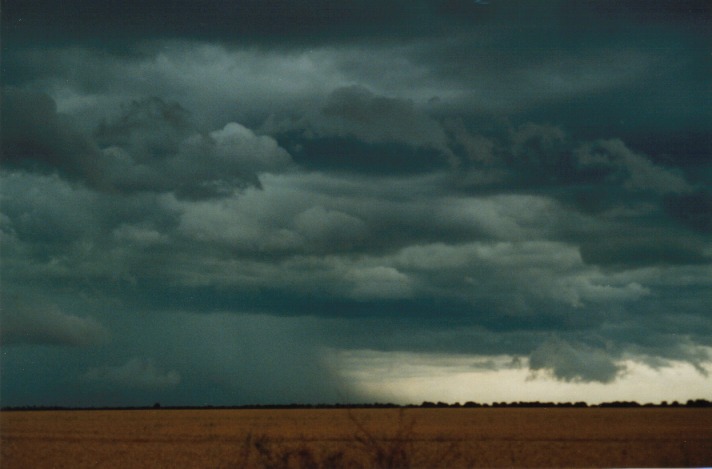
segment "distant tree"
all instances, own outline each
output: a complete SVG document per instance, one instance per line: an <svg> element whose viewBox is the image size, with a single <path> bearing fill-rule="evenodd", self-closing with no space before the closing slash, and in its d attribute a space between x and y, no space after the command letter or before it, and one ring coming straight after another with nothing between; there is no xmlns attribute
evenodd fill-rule
<svg viewBox="0 0 712 469"><path fill-rule="evenodd" d="M712 407L712 402L708 401L704 399L700 399L692 400L692 399L687 401L686 406L689 407Z"/></svg>
<svg viewBox="0 0 712 469"><path fill-rule="evenodd" d="M482 407L482 404L473 402L474 401L468 401L463 404L463 407L471 408L476 407Z"/></svg>
<svg viewBox="0 0 712 469"><path fill-rule="evenodd" d="M598 406L603 407L626 408L635 407L640 407L640 403L633 401L613 401L615 402L610 402L602 403Z"/></svg>

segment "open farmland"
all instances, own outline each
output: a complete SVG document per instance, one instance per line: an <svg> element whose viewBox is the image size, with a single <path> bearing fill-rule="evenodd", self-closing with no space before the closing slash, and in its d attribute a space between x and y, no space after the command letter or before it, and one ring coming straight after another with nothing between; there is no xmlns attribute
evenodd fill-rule
<svg viewBox="0 0 712 469"><path fill-rule="evenodd" d="M2 468L163 467L443 467L506 466L702 466L712 464L712 409L665 408L609 409L598 408L568 409L558 408L522 409L509 408L444 409L295 409L220 410L214 409L182 410L31 411L0 412L2 460Z"/></svg>

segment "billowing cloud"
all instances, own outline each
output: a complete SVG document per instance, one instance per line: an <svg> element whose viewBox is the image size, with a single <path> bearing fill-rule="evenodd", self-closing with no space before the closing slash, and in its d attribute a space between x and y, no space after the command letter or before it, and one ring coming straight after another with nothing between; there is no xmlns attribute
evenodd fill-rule
<svg viewBox="0 0 712 469"><path fill-rule="evenodd" d="M98 149L95 143L72 126L67 115L58 114L54 100L45 93L6 87L2 89L2 127L3 131L2 148L4 165L44 172L58 171L70 177L83 179L93 185L101 184L97 161Z"/></svg>
<svg viewBox="0 0 712 469"><path fill-rule="evenodd" d="M597 171L608 181L620 180L626 189L634 191L648 190L660 193L682 193L691 191L691 187L679 174L654 164L644 157L633 152L621 140L610 140L585 145L576 153L576 160L579 166L585 170Z"/></svg>
<svg viewBox="0 0 712 469"><path fill-rule="evenodd" d="M490 386L490 400L510 383L521 397L546 395L653 395L631 384L634 376L648 383L681 373L694 387L674 390L677 399L709 382L712 286L710 124L708 54L710 11L708 2L515 2L429 1L373 3L340 1L216 3L181 8L72 0L60 8L50 2L15 2L3 10L3 135L0 177L3 297L3 404L48 403L54 395L75 405L165 402L192 404L339 400L339 394L367 399L385 395L407 399L435 392L427 375L438 376L438 393L461 397L478 376ZM385 382L389 367L411 373ZM91 357L75 346L93 346ZM462 391L446 392L453 382Z"/></svg>
<svg viewBox="0 0 712 469"><path fill-rule="evenodd" d="M531 370L547 370L560 379L568 381L576 380L610 382L624 369L602 348L596 348L582 344L574 345L562 340L553 339L544 343L531 353L529 360Z"/></svg>
<svg viewBox="0 0 712 469"><path fill-rule="evenodd" d="M307 239L318 245L328 246L332 245L345 248L360 242L366 237L368 228L364 222L358 218L336 210L327 210L321 206L314 206L296 215L294 222L295 229Z"/></svg>
<svg viewBox="0 0 712 469"><path fill-rule="evenodd" d="M104 122L97 130L97 138L104 148L103 160L108 176L113 186L125 191L173 192L182 197L198 198L229 194L250 184L258 184L257 175L265 171L283 171L291 165L291 157L271 137L257 136L252 131L237 123L229 123L222 128L202 136L188 123L187 112L176 104L168 104L157 98L145 100L132 102L125 114L112 122Z"/></svg>

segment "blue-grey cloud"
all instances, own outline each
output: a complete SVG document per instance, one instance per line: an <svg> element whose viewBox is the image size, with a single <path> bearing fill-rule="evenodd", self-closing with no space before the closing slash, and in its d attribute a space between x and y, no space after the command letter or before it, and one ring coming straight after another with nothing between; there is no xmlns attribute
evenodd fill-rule
<svg viewBox="0 0 712 469"><path fill-rule="evenodd" d="M3 137L2 142L3 164L33 171L47 172L58 171L67 176L81 179L94 185L102 184L96 160L99 151L93 141L72 126L69 118L58 113L54 100L45 93L8 87L2 89L2 121Z"/></svg>
<svg viewBox="0 0 712 469"><path fill-rule="evenodd" d="M575 380L609 382L615 379L623 370L622 366L616 364L612 357L603 349L582 345L575 346L565 341L559 340L552 340L544 343L530 354L530 368L535 371L540 370L548 370L558 378L568 381Z"/></svg>
<svg viewBox="0 0 712 469"><path fill-rule="evenodd" d="M89 382L98 382L106 385L133 388L149 389L156 388L173 387L179 384L181 380L179 372L173 371L164 371L156 367L153 361L134 358L124 364L111 367L99 367L91 368L81 376L82 380Z"/></svg>
<svg viewBox="0 0 712 469"><path fill-rule="evenodd" d="M16 301L12 302L6 299L3 310L0 333L0 344L5 346L12 345L46 345L55 346L86 347L100 344L109 339L109 333L99 322L92 318L65 313L55 306L39 305L26 305Z"/></svg>
<svg viewBox="0 0 712 469"><path fill-rule="evenodd" d="M173 403L232 403L336 400L352 391L322 359L331 349L517 356L534 370L564 381L616 383L630 360L658 366L682 359L706 371L711 333L710 150L708 55L710 7L703 1L490 2L485 6L469 0L398 2L211 2L179 8L72 0L60 7L50 2L14 2L3 11L3 137L0 175L3 296L3 403L46 403L53 398L74 405Z"/></svg>

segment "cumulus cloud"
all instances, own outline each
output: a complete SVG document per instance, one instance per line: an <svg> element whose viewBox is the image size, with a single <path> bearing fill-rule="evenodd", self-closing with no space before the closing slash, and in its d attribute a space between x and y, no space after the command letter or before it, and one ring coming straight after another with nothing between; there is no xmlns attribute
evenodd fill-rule
<svg viewBox="0 0 712 469"><path fill-rule="evenodd" d="M552 373L556 378L568 381L588 381L611 382L624 371L624 367L618 363L604 348L596 348L583 344L572 344L562 339L552 339L545 342L529 355L529 366L532 371L545 370Z"/></svg>
<svg viewBox="0 0 712 469"><path fill-rule="evenodd" d="M91 368L81 376L82 380L86 382L97 383L101 383L107 385L143 389L157 389L174 387L180 384L181 378L180 374L175 371L165 371L156 366L152 360L146 360L138 358L133 358L122 365Z"/></svg>
<svg viewBox="0 0 712 469"><path fill-rule="evenodd" d="M273 134L289 148L294 150L295 159L308 167L366 172L385 173L421 172L444 167L453 162L455 157L450 147L450 139L440 121L427 112L427 106L410 98L378 93L361 85L350 85L336 88L327 96L320 99L319 103L288 116L275 114L271 115L262 127L262 131Z"/></svg>
<svg viewBox="0 0 712 469"><path fill-rule="evenodd" d="M51 244L73 243L95 236L101 222L101 204L96 193L83 186L70 183L55 174L48 175L18 171L2 171L0 175L2 182L3 210L20 240L34 244Z"/></svg>
<svg viewBox="0 0 712 469"><path fill-rule="evenodd" d="M210 197L227 194L249 185L259 185L258 174L265 172L280 172L290 169L291 156L271 137L258 135L234 121L208 134L199 132L190 119L190 114L182 106L154 97L131 101L119 115L103 120L92 135L86 134L71 125L69 117L57 112L54 100L45 94L9 88L3 88L3 164L9 168L60 174L102 190L173 192L186 197Z"/></svg>
<svg viewBox="0 0 712 469"><path fill-rule="evenodd" d="M178 40L141 44L140 48L145 54L133 55L104 54L91 47L69 47L50 50L29 46L17 60L51 85L58 110L73 116L82 129L93 130L97 123L106 120L112 121L132 109L126 103L157 97L167 103L178 103L190 112L188 122L208 131L222 127L228 122L238 122L255 129L271 114L281 117L303 113L305 109L317 109L330 90L353 83L341 70L344 49L335 50L329 47L316 47L305 50L278 50L229 47L223 44ZM351 52L357 59L362 52L357 49ZM72 74L78 67L82 67L83 74ZM388 64L389 56L382 60ZM118 106L124 107L117 113Z"/></svg>
<svg viewBox="0 0 712 469"><path fill-rule="evenodd" d="M434 244L408 247L401 250L394 263L407 271L417 273L423 284L422 289L437 288L440 295L450 295L465 299L476 305L486 304L499 315L504 316L511 314L539 314L538 305L546 304L550 314L572 315L587 314L583 312L575 313L577 309L596 304L615 303L638 300L651 292L636 281L609 275L585 264L577 248L566 244L540 241L490 243L480 242L455 245Z"/></svg>
<svg viewBox="0 0 712 469"><path fill-rule="evenodd" d="M483 190L499 189L503 187L518 187L525 190L549 188L551 193L569 204L577 205L581 210L605 210L617 202L611 195L614 191L625 191L635 194L647 193L655 196L688 194L695 188L678 168L661 166L646 155L635 151L619 139L588 141L576 141L560 127L529 122L509 130L508 136L488 137L470 132L461 123L451 122L448 126L457 151L455 161L456 181L466 187ZM557 194L553 188L568 188Z"/></svg>
<svg viewBox="0 0 712 469"><path fill-rule="evenodd" d="M586 144L576 151L576 162L582 169L596 169L602 172L606 181L616 182L620 181L626 189L633 191L642 191L646 190L658 193L682 193L691 191L691 187L682 176L673 171L654 164L643 156L632 151L620 139L616 139Z"/></svg>
<svg viewBox="0 0 712 469"><path fill-rule="evenodd" d="M358 218L336 210L328 210L321 206L314 206L296 215L294 223L296 230L312 242L325 246L337 245L344 249L364 240L368 229L365 223Z"/></svg>
<svg viewBox="0 0 712 469"><path fill-rule="evenodd" d="M291 163L290 155L270 137L255 135L252 131L237 123L228 123L222 128L207 135L201 134L188 122L188 112L175 103L167 103L157 97L132 102L124 114L112 121L103 122L96 132L103 147L103 162L107 169L108 176L114 186L128 192L137 191L173 192L182 197L197 198L224 196L250 185L259 185L258 174L267 171L279 172L288 169Z"/></svg>
<svg viewBox="0 0 712 469"><path fill-rule="evenodd" d="M72 125L68 116L58 113L55 101L46 93L10 87L2 87L2 122L3 136L2 140L3 166L35 170L47 173L57 171L71 178L83 180L92 185L102 185L101 175L97 164L98 148L88 136L84 135Z"/></svg>
<svg viewBox="0 0 712 469"><path fill-rule="evenodd" d="M278 145L274 139L268 136L257 136L249 129L235 122L227 124L223 129L211 132L210 136L214 139L216 146L216 152L219 157L227 160L234 159L237 166L253 173L270 172L281 172L291 164L291 159L288 153Z"/></svg>

